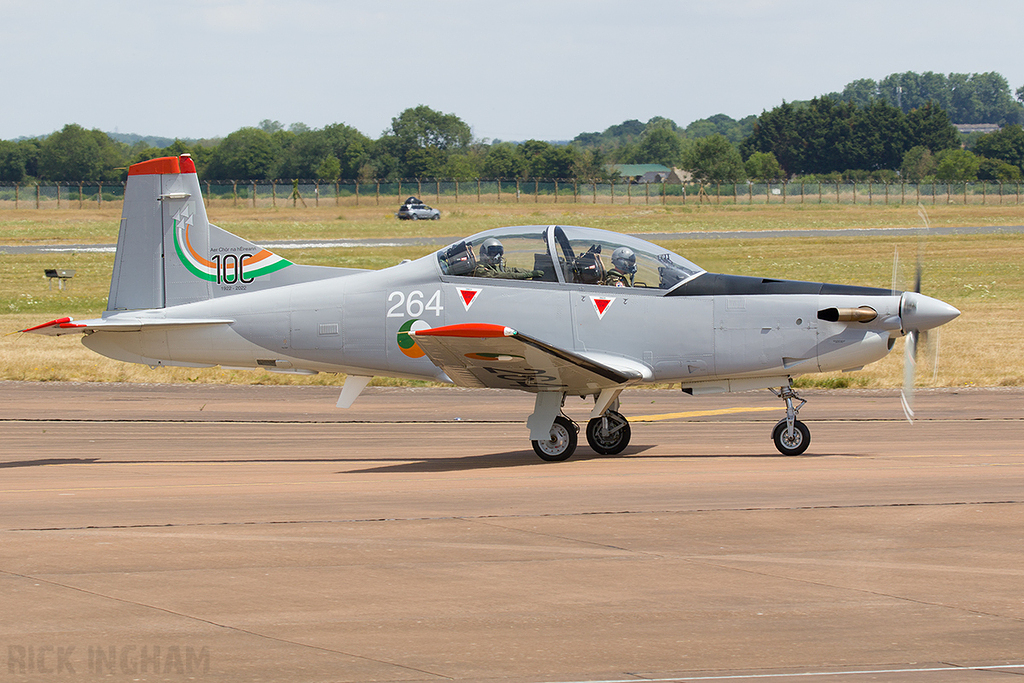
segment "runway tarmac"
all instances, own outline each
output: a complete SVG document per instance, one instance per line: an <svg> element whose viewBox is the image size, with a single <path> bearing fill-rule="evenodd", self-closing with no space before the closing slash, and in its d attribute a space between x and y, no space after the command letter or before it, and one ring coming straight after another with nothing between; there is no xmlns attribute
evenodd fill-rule
<svg viewBox="0 0 1024 683"><path fill-rule="evenodd" d="M1024 395L1020 388L919 391L916 424L906 424L895 391L808 391L800 416L812 429L809 453L789 459L776 453L769 434L785 408L768 392L693 398L676 391L637 390L623 393L622 412L632 419L633 440L622 456L598 457L583 443L569 462L544 464L532 451L523 421L533 408L530 395L492 390L369 388L350 411L337 410L335 388L84 384L0 382L0 658L0 681L570 681L928 682L1021 680L1024 666ZM569 398L565 412L583 423L590 404Z"/></svg>

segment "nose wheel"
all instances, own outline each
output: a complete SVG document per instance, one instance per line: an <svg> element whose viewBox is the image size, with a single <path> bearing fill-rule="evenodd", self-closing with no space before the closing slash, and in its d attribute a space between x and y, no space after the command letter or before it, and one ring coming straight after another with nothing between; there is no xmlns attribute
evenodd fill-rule
<svg viewBox="0 0 1024 683"><path fill-rule="evenodd" d="M588 423L586 433L587 441L593 450L602 455L613 455L622 452L630 441L631 431L628 421L624 416L613 410L607 410L604 415L591 419Z"/></svg>
<svg viewBox="0 0 1024 683"><path fill-rule="evenodd" d="M810 431L804 423L796 419L796 415L807 401L799 397L790 386L782 387L777 391L772 389L775 394L786 402L786 417L778 422L773 429L772 438L778 451L783 455L792 456L799 455L805 452L810 443ZM800 404L794 404L797 400Z"/></svg>

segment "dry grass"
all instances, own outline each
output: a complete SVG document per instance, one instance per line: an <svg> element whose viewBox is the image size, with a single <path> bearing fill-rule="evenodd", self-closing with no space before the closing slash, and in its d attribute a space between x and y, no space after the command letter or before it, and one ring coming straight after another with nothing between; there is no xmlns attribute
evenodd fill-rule
<svg viewBox="0 0 1024 683"><path fill-rule="evenodd" d="M458 205L457 211L440 222L401 223L371 207L345 207L343 217L335 209L211 209L213 222L256 242L285 238L409 236L410 231L452 236L472 233L492 226L526 223L576 223L625 232L669 232L701 229L782 229L786 228L916 226L916 210L890 207L653 207L594 205ZM940 330L939 368L933 379L927 348L921 354L921 384L945 386L1024 386L1024 235L933 237L926 243L924 291L959 307L964 315ZM912 280L918 246L914 238L843 238L830 239L802 238L667 241L662 243L710 270L740 274L888 287L892 280L893 251L899 249L902 264L898 286L907 288ZM77 318L95 317L105 308L113 255L81 252L62 255L0 255L0 332L9 332L65 315ZM219 369L153 369L104 359L83 348L77 335L55 338L18 335L0 336L0 379L38 380L292 384L340 384L344 378L330 375L308 377ZM119 210L0 211L0 244L115 242ZM339 266L379 268L431 252L429 247L406 248L291 250L280 252L297 262ZM819 386L895 387L902 382L902 341L886 359L854 374L810 375L803 382ZM938 207L927 207L932 225L1018 225L1024 218L1024 207ZM48 290L43 268L74 268L78 271L69 293Z"/></svg>

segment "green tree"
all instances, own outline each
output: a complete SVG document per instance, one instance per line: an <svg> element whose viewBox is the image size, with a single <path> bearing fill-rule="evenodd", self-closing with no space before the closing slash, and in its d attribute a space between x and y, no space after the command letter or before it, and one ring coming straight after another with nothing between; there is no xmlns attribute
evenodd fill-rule
<svg viewBox="0 0 1024 683"><path fill-rule="evenodd" d="M206 177L212 179L232 179L237 180L260 179L269 179L275 177L278 163L281 156L281 151L275 138L265 130L257 128L242 128L227 136L214 151L207 168Z"/></svg>
<svg viewBox="0 0 1024 683"><path fill-rule="evenodd" d="M1020 168L1007 162L1002 160L979 157L979 164L978 179L991 181L1020 182L1024 177Z"/></svg>
<svg viewBox="0 0 1024 683"><path fill-rule="evenodd" d="M91 181L114 180L123 177L124 173L116 169L127 165L126 146L112 140L103 132L96 130L89 131L76 124L67 124L61 131L54 133L45 139L41 145L39 157L39 176L49 180L87 180Z"/></svg>
<svg viewBox="0 0 1024 683"><path fill-rule="evenodd" d="M771 152L788 174L812 172L805 168L805 140L800 129L799 115L796 107L791 103L783 102L783 104L769 111L762 112L755 123L753 133L741 144L742 155L748 157L755 152Z"/></svg>
<svg viewBox="0 0 1024 683"><path fill-rule="evenodd" d="M924 178L934 175L936 168L936 161L931 151L926 147L921 144L912 148L906 152L903 158L900 169L902 178L909 182L921 182Z"/></svg>
<svg viewBox="0 0 1024 683"><path fill-rule="evenodd" d="M746 162L744 166L747 177L763 181L769 181L778 179L782 177L782 168L772 152L754 152Z"/></svg>
<svg viewBox="0 0 1024 683"><path fill-rule="evenodd" d="M678 134L668 127L655 127L644 134L633 152L636 163L656 163L671 167L678 166L682 161L683 145L682 140Z"/></svg>
<svg viewBox="0 0 1024 683"><path fill-rule="evenodd" d="M18 143L0 140L0 181L11 182L20 182L24 180L27 174L26 161L24 150L20 147Z"/></svg>
<svg viewBox="0 0 1024 683"><path fill-rule="evenodd" d="M332 153L329 156L325 157L316 170L315 175L316 178L328 180L335 180L340 178L341 168L340 161Z"/></svg>
<svg viewBox="0 0 1024 683"><path fill-rule="evenodd" d="M1024 128L1020 125L1009 125L999 131L981 136L974 145L973 150L976 154L992 159L1004 161L1019 168L1024 170Z"/></svg>
<svg viewBox="0 0 1024 683"><path fill-rule="evenodd" d="M398 161L398 167L391 172L408 177L434 177L447 162L450 153L466 149L472 142L471 128L454 114L444 114L422 105L404 111L392 120L391 126L377 142L378 154L389 155Z"/></svg>
<svg viewBox="0 0 1024 683"><path fill-rule="evenodd" d="M694 179L701 182L741 182L746 176L741 154L722 134L714 134L694 142L691 155L685 166L693 175Z"/></svg>
<svg viewBox="0 0 1024 683"><path fill-rule="evenodd" d="M936 155L937 164L935 176L939 180L963 182L977 180L981 160L973 153L967 150L952 149L943 151Z"/></svg>
<svg viewBox="0 0 1024 683"><path fill-rule="evenodd" d="M920 145L928 148L934 153L946 149L959 148L960 140L959 133L950 121L948 113L933 102L927 102L920 107L912 110L907 114L908 146L915 146Z"/></svg>
<svg viewBox="0 0 1024 683"><path fill-rule="evenodd" d="M523 159L517 153L516 146L507 142L503 142L491 146L488 151L483 166L483 176L490 178L513 178L520 177L524 169Z"/></svg>

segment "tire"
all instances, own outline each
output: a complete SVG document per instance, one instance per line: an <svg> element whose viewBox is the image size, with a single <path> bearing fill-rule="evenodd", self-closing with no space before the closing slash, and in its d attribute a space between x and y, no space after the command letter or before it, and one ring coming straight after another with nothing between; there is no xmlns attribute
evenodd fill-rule
<svg viewBox="0 0 1024 683"><path fill-rule="evenodd" d="M591 419L588 423L586 433L587 441L593 450L602 455L614 455L623 451L629 443L631 436L631 430L627 419L616 411L608 411L604 416ZM606 424L609 429L605 431Z"/></svg>
<svg viewBox="0 0 1024 683"><path fill-rule="evenodd" d="M809 430L805 424L798 420L794 422L794 434L792 439L787 438L787 422L783 418L775 427L772 434L772 438L778 451L782 454L788 456L795 456L804 453L810 444L810 435Z"/></svg>
<svg viewBox="0 0 1024 683"><path fill-rule="evenodd" d="M419 217L416 213L410 215L410 219L413 220L418 220L419 218Z"/></svg>
<svg viewBox="0 0 1024 683"><path fill-rule="evenodd" d="M555 418L550 433L550 438L546 441L533 440L532 444L535 451L542 460L550 462L566 461L571 456L577 447L577 425L567 418L560 415Z"/></svg>

